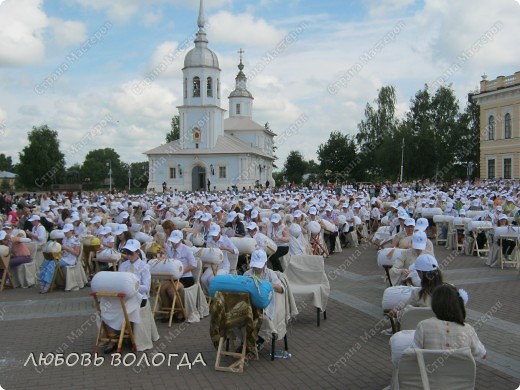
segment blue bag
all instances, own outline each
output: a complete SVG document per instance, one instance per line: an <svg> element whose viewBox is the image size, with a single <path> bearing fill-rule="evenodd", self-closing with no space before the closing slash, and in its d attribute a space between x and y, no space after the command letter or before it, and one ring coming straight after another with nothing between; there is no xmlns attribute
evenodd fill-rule
<svg viewBox="0 0 520 390"><path fill-rule="evenodd" d="M271 284L269 281L263 280L257 278L240 275L216 275L210 283L210 296L213 297L217 291L228 292L233 292L250 293L252 304L255 307L263 309L269 305L273 297L273 289Z"/></svg>

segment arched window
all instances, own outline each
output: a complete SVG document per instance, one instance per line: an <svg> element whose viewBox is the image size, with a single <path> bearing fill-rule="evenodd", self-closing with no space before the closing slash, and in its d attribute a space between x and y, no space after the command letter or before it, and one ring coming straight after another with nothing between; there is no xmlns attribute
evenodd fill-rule
<svg viewBox="0 0 520 390"><path fill-rule="evenodd" d="M505 139L509 139L512 138L511 118L511 115L508 113L506 113L504 119L504 137Z"/></svg>
<svg viewBox="0 0 520 390"><path fill-rule="evenodd" d="M218 78L217 81L217 98L220 99L220 82Z"/></svg>
<svg viewBox="0 0 520 390"><path fill-rule="evenodd" d="M184 98L187 98L187 78L185 78L184 81L183 88L184 94Z"/></svg>
<svg viewBox="0 0 520 390"><path fill-rule="evenodd" d="M213 78L209 77L207 79L207 97L213 97L213 92L212 79Z"/></svg>
<svg viewBox="0 0 520 390"><path fill-rule="evenodd" d="M200 97L200 78L198 77L194 77L193 80L193 97Z"/></svg>
<svg viewBox="0 0 520 390"><path fill-rule="evenodd" d="M494 116L491 115L488 120L488 140L494 140L495 138L495 121Z"/></svg>

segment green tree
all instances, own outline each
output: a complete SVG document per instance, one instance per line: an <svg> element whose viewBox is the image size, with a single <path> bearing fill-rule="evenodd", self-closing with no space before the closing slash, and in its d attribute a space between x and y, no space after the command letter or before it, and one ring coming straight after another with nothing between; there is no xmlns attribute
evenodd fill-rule
<svg viewBox="0 0 520 390"><path fill-rule="evenodd" d="M132 188L138 188L143 189L147 188L149 180L149 164L147 160L143 162L130 163L131 171L131 184Z"/></svg>
<svg viewBox="0 0 520 390"><path fill-rule="evenodd" d="M179 139L180 137L180 115L176 115L172 117L171 123L171 127L170 131L166 134L166 143L168 143Z"/></svg>
<svg viewBox="0 0 520 390"><path fill-rule="evenodd" d="M58 132L50 129L46 124L39 127L33 127L28 134L28 145L23 148L19 155L20 162L17 167L17 171L21 184L28 189L48 189L51 184L60 182L63 178L65 170L65 162L64 155L60 150L58 138Z"/></svg>
<svg viewBox="0 0 520 390"><path fill-rule="evenodd" d="M456 148L455 153L455 158L462 166L466 167L469 175L474 177L479 176L480 170L480 106L472 99L472 95L470 93L467 105L464 112L462 113L459 121L461 128L461 134L459 142L460 147Z"/></svg>
<svg viewBox="0 0 520 390"><path fill-rule="evenodd" d="M9 156L4 155L6 154L1 153L0 156L0 171L14 172L14 167L12 163L12 158Z"/></svg>
<svg viewBox="0 0 520 390"><path fill-rule="evenodd" d="M123 188L128 185L128 174L120 160L120 155L111 148L91 150L86 156L81 168L81 175L84 181L87 180L96 188L103 186L105 182L109 184L110 172L110 166L112 169L112 187Z"/></svg>
<svg viewBox="0 0 520 390"><path fill-rule="evenodd" d="M355 169L358 163L356 157L356 145L353 137L344 134L338 131L332 131L326 143L320 144L317 151L318 159L320 162L320 167L323 172L328 172L328 179L343 181L347 179L348 175Z"/></svg>
<svg viewBox="0 0 520 390"><path fill-rule="evenodd" d="M295 150L289 152L289 154L284 165L284 170L285 176L288 182L292 183L293 181L297 184L300 184L302 182L302 178L306 171L307 165L305 160L299 151L293 151Z"/></svg>

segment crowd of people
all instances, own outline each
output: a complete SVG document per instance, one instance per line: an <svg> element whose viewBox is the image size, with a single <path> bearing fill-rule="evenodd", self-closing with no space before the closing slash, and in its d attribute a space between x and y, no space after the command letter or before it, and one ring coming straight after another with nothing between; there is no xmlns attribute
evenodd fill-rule
<svg viewBox="0 0 520 390"><path fill-rule="evenodd" d="M113 250L122 254L119 271L134 273L140 281L139 291L145 305L150 293L150 272L146 261L157 257L174 258L182 261L184 272L178 284L163 283L159 296L165 306L171 305L177 289L189 288L195 283L192 272L197 265L191 246L218 248L223 252L223 260L216 270L209 267L202 273L201 284L207 292L214 275L232 273L229 255L241 255L229 237L246 237L255 239L257 250L271 255L256 253L251 270L244 256L239 256L236 273L260 276L273 282L276 290L281 290L273 271L284 272L284 257L311 254L326 257L349 246L356 247L362 239L368 239L383 224L391 231L391 246L402 251L389 272L392 285L407 284L420 287L410 298L409 306L432 306L436 319L421 324L416 333L415 345L420 348L448 348L451 344L443 341L471 328L465 322L464 304L460 302L460 296L444 283L435 256L432 240L436 233L432 219L425 210L433 208L440 209L443 215L459 217L470 211L481 211L475 219L490 221L495 226L520 223L520 187L514 182L482 182L476 183L462 182L447 186L406 187L380 186L377 196L367 187L346 186L335 188L267 190L263 192L241 191L178 193L174 192L148 193L138 195L99 193L64 194L58 193L11 197L8 202L3 201L4 211L1 218L0 244L10 248L12 255L10 268L32 261L23 242L34 241L41 250L51 242L57 242L62 246L59 263L46 258L39 272L40 292L47 293L56 268L74 265L79 259L81 243L85 237L98 237L101 243L99 250ZM485 351L474 334L468 340L475 356L484 357ZM176 314L175 322L186 320L180 314ZM398 320L401 315L397 309L393 314ZM509 255L514 247L506 248Z"/></svg>

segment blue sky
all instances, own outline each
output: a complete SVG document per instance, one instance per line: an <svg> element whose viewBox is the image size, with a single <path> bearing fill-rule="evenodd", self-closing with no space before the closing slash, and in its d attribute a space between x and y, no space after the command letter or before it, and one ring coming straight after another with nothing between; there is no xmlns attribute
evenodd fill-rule
<svg viewBox="0 0 520 390"><path fill-rule="evenodd" d="M375 99L379 88L390 84L396 86L399 116L406 112L411 98L424 84L451 83L463 108L468 92L477 88L483 72L491 78L520 71L518 52L520 45L520 6L516 0L498 0L492 3L484 0L391 0L344 1L340 0L204 0L209 46L219 56L224 97L234 88L239 47L244 49L245 74L249 76L248 86L254 97L254 120L262 124L268 121L275 132L282 134L303 115L307 118L296 135L279 144L277 165L281 167L290 150L299 150L307 159L315 158L318 145L326 140L333 129L354 135L358 123L363 119L365 104ZM81 163L89 150L113 146L125 162L145 161L144 152L163 142L171 120L182 100L182 68L184 56L193 45L190 37L196 29L199 0L0 0L0 134L3 140L0 151L18 160L18 153L27 142L27 133L31 128L45 123L59 132L60 145L66 156L67 165ZM136 93L135 86L161 65L169 52L176 56L142 92ZM266 54L282 47L268 62ZM95 127L97 136L88 136ZM83 47L82 56L73 57ZM228 109L225 98L222 107Z"/></svg>

